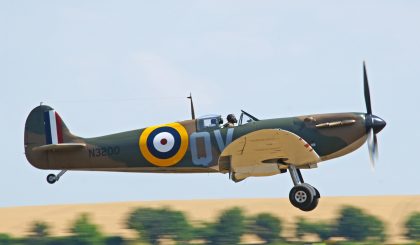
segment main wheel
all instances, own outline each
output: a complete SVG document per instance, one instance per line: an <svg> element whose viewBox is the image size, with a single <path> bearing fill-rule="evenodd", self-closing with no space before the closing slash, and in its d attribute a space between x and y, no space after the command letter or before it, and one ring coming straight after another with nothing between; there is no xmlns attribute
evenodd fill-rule
<svg viewBox="0 0 420 245"><path fill-rule="evenodd" d="M309 204L309 206L301 208L299 208L303 211L309 212L310 211L314 210L317 206L319 202L319 198L318 197L314 197L313 201Z"/></svg>
<svg viewBox="0 0 420 245"><path fill-rule="evenodd" d="M316 193L315 197L319 198L317 199L321 198L320 192L319 192L317 188L313 187L314 188Z"/></svg>
<svg viewBox="0 0 420 245"><path fill-rule="evenodd" d="M289 199L293 206L294 206L300 209L309 207L310 205L313 201L315 197L314 196L315 191L310 189L310 186L306 185L297 185L292 188L289 194Z"/></svg>
<svg viewBox="0 0 420 245"><path fill-rule="evenodd" d="M49 174L46 179L49 184L54 184L57 180L56 175L52 174Z"/></svg>

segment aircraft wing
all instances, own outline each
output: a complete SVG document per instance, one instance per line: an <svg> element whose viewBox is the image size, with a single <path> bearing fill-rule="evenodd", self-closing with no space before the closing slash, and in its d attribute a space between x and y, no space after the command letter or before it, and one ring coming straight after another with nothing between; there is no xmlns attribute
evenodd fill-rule
<svg viewBox="0 0 420 245"><path fill-rule="evenodd" d="M33 148L34 151L62 151L75 150L82 149L86 147L86 144L82 143L61 143L59 144L49 144L36 147Z"/></svg>
<svg viewBox="0 0 420 245"><path fill-rule="evenodd" d="M229 159L231 170L244 176L265 176L279 173L279 168L287 168L286 164L292 164L298 167L305 167L320 162L320 158L318 155L307 142L297 135L289 131L276 129L263 129L245 135L239 138L227 146L221 154L219 161Z"/></svg>

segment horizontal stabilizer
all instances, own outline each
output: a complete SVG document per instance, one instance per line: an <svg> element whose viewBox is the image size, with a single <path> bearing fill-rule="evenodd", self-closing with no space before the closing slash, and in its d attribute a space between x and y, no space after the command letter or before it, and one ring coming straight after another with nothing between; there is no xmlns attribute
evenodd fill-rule
<svg viewBox="0 0 420 245"><path fill-rule="evenodd" d="M33 151L70 151L82 149L86 147L86 144L84 143L62 143L58 144L49 144L36 147L33 148Z"/></svg>

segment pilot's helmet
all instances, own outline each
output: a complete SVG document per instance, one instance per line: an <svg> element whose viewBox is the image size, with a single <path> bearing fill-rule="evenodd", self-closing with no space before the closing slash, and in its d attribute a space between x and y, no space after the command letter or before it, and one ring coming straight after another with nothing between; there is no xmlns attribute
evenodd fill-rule
<svg viewBox="0 0 420 245"><path fill-rule="evenodd" d="M227 121L231 123L237 123L237 120L234 114L229 114L227 117Z"/></svg>

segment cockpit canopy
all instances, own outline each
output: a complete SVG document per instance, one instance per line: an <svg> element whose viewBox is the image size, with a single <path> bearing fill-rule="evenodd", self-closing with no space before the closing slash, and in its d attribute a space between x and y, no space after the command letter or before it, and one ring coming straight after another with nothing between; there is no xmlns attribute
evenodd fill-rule
<svg viewBox="0 0 420 245"><path fill-rule="evenodd" d="M220 128L222 123L223 123L223 120L220 115L208 115L200 117L197 120L197 128L198 130L202 130L216 128Z"/></svg>
<svg viewBox="0 0 420 245"><path fill-rule="evenodd" d="M242 110L241 109L241 113L240 118L238 124L239 125L243 125L251 122L258 121L260 120L250 114Z"/></svg>
<svg viewBox="0 0 420 245"><path fill-rule="evenodd" d="M218 128L221 128L223 124L223 120L221 116L222 115L206 115L198 118L197 119L197 130L201 131L202 130ZM260 120L250 114L242 110L241 109L241 113L239 121L237 125L239 126L242 125L252 122L258 121Z"/></svg>

